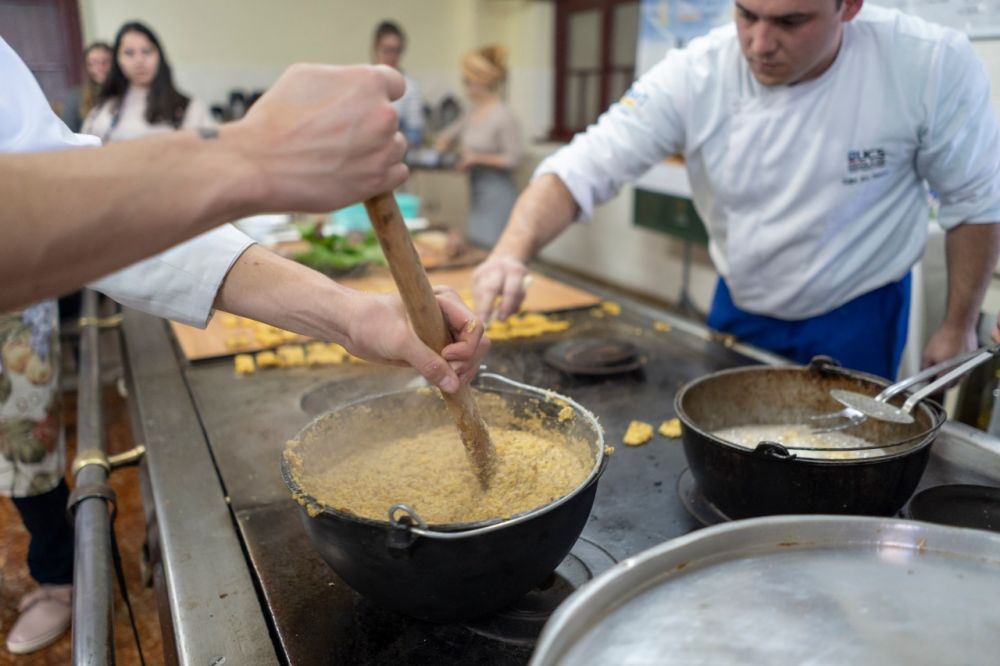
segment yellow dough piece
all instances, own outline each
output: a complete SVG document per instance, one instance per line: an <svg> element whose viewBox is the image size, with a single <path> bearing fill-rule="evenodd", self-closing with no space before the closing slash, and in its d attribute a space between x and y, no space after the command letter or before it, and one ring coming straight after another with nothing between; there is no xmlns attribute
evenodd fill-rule
<svg viewBox="0 0 1000 666"><path fill-rule="evenodd" d="M553 319L541 313L526 313L512 315L505 321L491 321L486 330L487 337L494 341L535 337L547 333L567 330L571 326L569 321Z"/></svg>
<svg viewBox="0 0 1000 666"><path fill-rule="evenodd" d="M251 340L245 335L239 334L225 336L224 343L227 349L234 350L246 349L251 344Z"/></svg>
<svg viewBox="0 0 1000 666"><path fill-rule="evenodd" d="M276 350L279 363L282 367L296 367L305 365L305 353L303 348L298 345L286 345L280 347Z"/></svg>
<svg viewBox="0 0 1000 666"><path fill-rule="evenodd" d="M221 317L221 322L225 327L230 328L235 328L240 326L240 317L229 313L223 313Z"/></svg>
<svg viewBox="0 0 1000 666"><path fill-rule="evenodd" d="M640 421L631 421L622 442L629 446L638 446L646 443L652 439L653 435L653 428L651 424Z"/></svg>
<svg viewBox="0 0 1000 666"><path fill-rule="evenodd" d="M250 354L239 354L234 357L234 370L237 375L246 375L254 373L256 369L253 356Z"/></svg>
<svg viewBox="0 0 1000 666"><path fill-rule="evenodd" d="M257 353L255 357L258 369L264 369L272 367L278 367L280 364L278 357L273 351L263 351Z"/></svg>
<svg viewBox="0 0 1000 666"><path fill-rule="evenodd" d="M659 434L669 438L677 438L681 436L681 424L679 418L673 418L662 422L657 430Z"/></svg>

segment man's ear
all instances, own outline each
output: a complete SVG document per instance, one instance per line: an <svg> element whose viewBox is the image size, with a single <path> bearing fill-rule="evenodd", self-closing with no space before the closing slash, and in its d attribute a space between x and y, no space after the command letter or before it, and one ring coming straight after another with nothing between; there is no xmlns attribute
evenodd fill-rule
<svg viewBox="0 0 1000 666"><path fill-rule="evenodd" d="M862 8L864 0L843 0L842 15L842 22L848 22L854 18Z"/></svg>

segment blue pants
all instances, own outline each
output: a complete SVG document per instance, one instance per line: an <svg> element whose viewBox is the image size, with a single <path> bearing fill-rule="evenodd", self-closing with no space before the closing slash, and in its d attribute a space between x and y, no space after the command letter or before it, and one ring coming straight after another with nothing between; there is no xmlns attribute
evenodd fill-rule
<svg viewBox="0 0 1000 666"><path fill-rule="evenodd" d="M728 287L723 279L719 279L707 323L710 328L734 335L742 341L802 363L806 363L815 355L827 355L837 360L845 367L860 370L890 379L895 379L907 335L911 281L909 272L903 279L867 293L825 314L806 319L793 321L749 313L740 309L733 303Z"/></svg>

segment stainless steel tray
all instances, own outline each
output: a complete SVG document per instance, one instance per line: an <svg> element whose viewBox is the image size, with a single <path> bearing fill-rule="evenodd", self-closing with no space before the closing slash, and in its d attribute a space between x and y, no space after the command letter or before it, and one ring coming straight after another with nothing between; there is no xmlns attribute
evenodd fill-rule
<svg viewBox="0 0 1000 666"><path fill-rule="evenodd" d="M774 664L997 664L1000 647L1000 534L896 519L823 516L783 516L724 523L660 545L624 561L576 592L560 607L547 624L532 659L531 665Z"/></svg>

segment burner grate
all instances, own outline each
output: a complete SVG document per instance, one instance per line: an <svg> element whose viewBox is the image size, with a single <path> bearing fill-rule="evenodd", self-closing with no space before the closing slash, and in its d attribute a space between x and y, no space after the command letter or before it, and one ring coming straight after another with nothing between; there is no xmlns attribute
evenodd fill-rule
<svg viewBox="0 0 1000 666"><path fill-rule="evenodd" d="M677 493L685 509L704 526L709 526L731 521L731 519L720 510L705 497L696 483L690 468L686 468L681 474L677 483Z"/></svg>
<svg viewBox="0 0 1000 666"><path fill-rule="evenodd" d="M485 617L464 623L465 627L476 634L508 644L523 646L534 645L545 623L560 603L582 585L616 564L616 560L602 547L582 536L574 545L571 551L544 583L528 593L511 607Z"/></svg>

